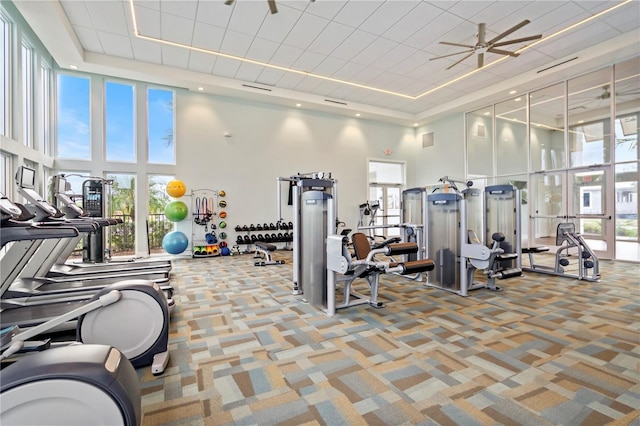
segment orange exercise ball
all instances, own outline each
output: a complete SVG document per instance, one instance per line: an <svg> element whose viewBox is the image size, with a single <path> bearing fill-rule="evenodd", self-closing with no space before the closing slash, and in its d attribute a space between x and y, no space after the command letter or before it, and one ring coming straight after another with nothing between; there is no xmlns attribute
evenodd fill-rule
<svg viewBox="0 0 640 426"><path fill-rule="evenodd" d="M186 186L183 181L175 179L168 182L166 186L166 191L168 195L174 198L179 198L183 196L186 192Z"/></svg>

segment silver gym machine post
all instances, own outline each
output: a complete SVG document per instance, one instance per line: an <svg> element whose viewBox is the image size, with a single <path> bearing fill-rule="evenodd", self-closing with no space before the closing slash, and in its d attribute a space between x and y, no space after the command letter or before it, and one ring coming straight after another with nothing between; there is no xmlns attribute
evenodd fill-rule
<svg viewBox="0 0 640 426"><path fill-rule="evenodd" d="M327 303L326 284L326 236L337 232L337 180L331 178L331 174L324 172L314 172L312 173L299 174L286 178L278 177L278 216L281 221L281 182L290 182L292 193L293 219L293 295L303 295L310 304L324 309Z"/></svg>

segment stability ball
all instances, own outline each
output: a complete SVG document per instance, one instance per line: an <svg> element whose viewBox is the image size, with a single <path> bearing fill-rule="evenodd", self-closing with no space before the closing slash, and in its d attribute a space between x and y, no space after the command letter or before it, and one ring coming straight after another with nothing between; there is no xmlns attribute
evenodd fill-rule
<svg viewBox="0 0 640 426"><path fill-rule="evenodd" d="M168 182L166 186L166 191L168 195L174 198L179 198L183 196L186 192L186 186L183 181L175 179Z"/></svg>
<svg viewBox="0 0 640 426"><path fill-rule="evenodd" d="M180 201L171 201L165 208L165 215L167 219L173 222L178 222L186 218L188 211L188 207L184 202Z"/></svg>
<svg viewBox="0 0 640 426"><path fill-rule="evenodd" d="M188 246L188 238L183 232L179 231L173 231L166 234L163 238L162 242L162 246L167 253L172 254L179 254L183 252Z"/></svg>

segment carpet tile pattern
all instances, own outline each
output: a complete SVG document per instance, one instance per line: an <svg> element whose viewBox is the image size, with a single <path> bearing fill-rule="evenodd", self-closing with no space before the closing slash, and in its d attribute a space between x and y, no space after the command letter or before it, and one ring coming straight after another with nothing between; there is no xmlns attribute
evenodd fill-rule
<svg viewBox="0 0 640 426"><path fill-rule="evenodd" d="M291 293L291 252L277 251L273 258L286 260L286 264L255 268L252 254L219 258L175 259L172 277L177 305L172 318L170 341L171 360L163 376L153 377L147 369L139 369L143 398L144 425L604 425L640 425L640 264L600 261L601 282L590 282L533 273L500 282L504 291L477 290L465 298L397 276L381 276L379 297L387 306L378 310L367 305L341 310L331 318ZM365 282L357 287L366 294Z"/></svg>

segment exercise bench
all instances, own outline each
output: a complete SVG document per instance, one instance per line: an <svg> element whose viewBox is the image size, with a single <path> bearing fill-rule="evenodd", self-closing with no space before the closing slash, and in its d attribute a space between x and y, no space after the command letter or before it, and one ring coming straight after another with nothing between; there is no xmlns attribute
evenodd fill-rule
<svg viewBox="0 0 640 426"><path fill-rule="evenodd" d="M278 265L286 263L284 260L273 260L271 254L273 252L278 248L275 245L263 242L256 241L254 244L256 248L254 258L260 258L264 260L254 262L254 266L259 266Z"/></svg>

